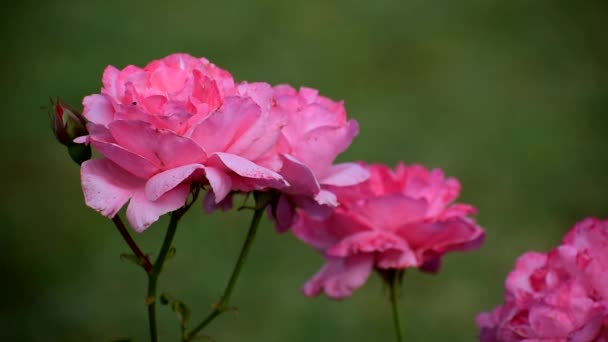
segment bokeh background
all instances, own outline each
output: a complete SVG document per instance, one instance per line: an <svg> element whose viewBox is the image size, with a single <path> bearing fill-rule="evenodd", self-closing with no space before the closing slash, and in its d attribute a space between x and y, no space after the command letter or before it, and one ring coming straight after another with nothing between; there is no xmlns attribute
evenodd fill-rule
<svg viewBox="0 0 608 342"><path fill-rule="evenodd" d="M608 40L607 1L514 0L428 1L234 1L81 1L11 1L3 1L0 24L2 80L2 98L0 244L0 341L110 341L128 336L138 341L148 340L144 301L146 282L144 272L118 257L128 250L110 222L83 204L78 169L51 135L45 110L49 96L60 96L77 106L83 96L99 91L104 66L140 65L177 51L205 57L232 72L236 79L312 86L334 99L344 99L350 116L360 121L361 134L340 160L359 159L394 164L399 160L442 168L463 183L462 199L479 207L478 222L487 229L487 241L480 251L446 256L441 274L432 277L415 271L407 272L401 300L406 341L475 341L474 315L502 302L503 282L516 257L526 250L546 250L557 244L570 225L587 216L608 217ZM322 258L289 234L277 235L266 219L232 299L240 312L221 316L206 333L216 341L390 341L394 339L386 292L375 276L350 299L340 302L302 297L298 288L321 266ZM161 278L160 288L189 303L193 310L193 320L201 319L220 295L244 237L249 212L204 215L197 208L186 216L176 238L177 253ZM146 251L158 250L167 223L166 218L137 238ZM160 307L161 341L177 341L178 327L172 311Z"/></svg>

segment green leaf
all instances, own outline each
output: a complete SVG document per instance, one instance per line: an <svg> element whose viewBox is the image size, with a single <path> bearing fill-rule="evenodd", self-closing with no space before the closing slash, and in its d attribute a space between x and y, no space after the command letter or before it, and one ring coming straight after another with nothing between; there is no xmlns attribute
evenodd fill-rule
<svg viewBox="0 0 608 342"><path fill-rule="evenodd" d="M184 302L177 300L176 300L171 303L171 307L173 311L177 314L179 320L182 326L186 326L190 318L190 311L188 307Z"/></svg>
<svg viewBox="0 0 608 342"><path fill-rule="evenodd" d="M122 253L120 256L121 260L131 262L137 265L138 265L142 266L141 261L136 255L127 253Z"/></svg>
<svg viewBox="0 0 608 342"><path fill-rule="evenodd" d="M173 301L172 297L168 294L166 293L162 293L160 297L160 303L163 305L167 305Z"/></svg>
<svg viewBox="0 0 608 342"><path fill-rule="evenodd" d="M172 258L176 255L176 249L175 247L171 247L167 252L167 254L165 260L168 260Z"/></svg>

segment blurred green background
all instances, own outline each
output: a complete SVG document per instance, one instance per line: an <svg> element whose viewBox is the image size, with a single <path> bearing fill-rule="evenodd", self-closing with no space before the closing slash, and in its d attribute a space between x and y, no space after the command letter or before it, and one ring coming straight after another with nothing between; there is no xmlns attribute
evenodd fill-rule
<svg viewBox="0 0 608 342"><path fill-rule="evenodd" d="M77 106L83 96L99 91L104 66L141 65L176 51L207 57L239 79L312 86L334 99L344 99L350 115L360 121L361 134L340 160L360 159L393 164L400 160L440 167L463 182L462 200L479 207L478 222L487 229L487 241L480 251L446 256L442 272L437 277L408 271L401 300L406 341L474 341L477 332L472 317L502 301L503 281L517 256L528 249L547 250L556 244L573 223L587 216L608 217L608 134L608 3L604 1L511 1L489 0L465 1L263 1L4 1L1 20L3 121L1 134L3 194L0 204L1 231L0 334L1 341L109 341L123 337L148 340L144 301L146 282L144 272L118 258L127 249L111 222L83 205L78 169L52 137L44 109L50 96L59 96ZM319 268L323 258L288 234L278 236L266 219L232 299L240 313L221 316L206 333L217 341L393 341L392 323L386 293L375 276L351 298L341 302L303 297L299 286ZM177 253L161 278L160 288L189 303L198 322L220 295L245 234L250 212L204 215L197 208L185 217L176 238ZM162 341L178 341L176 317L165 307L159 308ZM137 238L146 251L158 250L166 224L166 218Z"/></svg>

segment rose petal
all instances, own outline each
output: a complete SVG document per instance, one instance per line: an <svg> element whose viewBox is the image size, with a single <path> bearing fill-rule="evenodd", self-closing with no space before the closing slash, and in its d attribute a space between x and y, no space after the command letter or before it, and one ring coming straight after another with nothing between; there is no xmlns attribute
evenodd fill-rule
<svg viewBox="0 0 608 342"><path fill-rule="evenodd" d="M157 221L161 215L177 210L185 204L189 194L190 186L186 184L182 184L167 192L155 201L150 201L146 196L144 188L134 193L127 209L127 219L135 230L141 233L153 223Z"/></svg>
<svg viewBox="0 0 608 342"><path fill-rule="evenodd" d="M204 166L197 164L189 164L162 172L149 179L145 187L145 192L148 199L152 201L155 201L169 191L173 189L189 177L193 175L196 171L204 169Z"/></svg>
<svg viewBox="0 0 608 342"><path fill-rule="evenodd" d="M86 96L83 100L83 116L89 120L90 122L106 126L114 119L114 109L110 101L106 96L97 94Z"/></svg>
<svg viewBox="0 0 608 342"><path fill-rule="evenodd" d="M356 163L343 163L332 166L320 182L325 185L342 186L350 186L358 184L367 180L370 175L368 171L360 165Z"/></svg>
<svg viewBox="0 0 608 342"><path fill-rule="evenodd" d="M335 299L342 299L350 296L354 290L363 285L371 273L373 266L373 255L363 254L349 257L344 259L340 258L329 258L319 272L312 277L304 286L302 290L305 295L310 297L315 296L323 292L329 297Z"/></svg>
<svg viewBox="0 0 608 342"><path fill-rule="evenodd" d="M159 171L158 167L152 162L141 156L129 151L118 145L113 143L109 143L97 140L91 137L91 145L107 158L111 160L132 174L143 179L147 179L149 178Z"/></svg>
<svg viewBox="0 0 608 342"><path fill-rule="evenodd" d="M116 214L129 199L136 190L144 186L144 181L135 177L108 159L107 158L89 160L83 163L80 171L82 186L86 204L103 215L112 219Z"/></svg>
<svg viewBox="0 0 608 342"><path fill-rule="evenodd" d="M188 138L179 136L172 132L168 131L163 131L156 129L148 123L142 121L126 120L115 120L109 126L110 132L118 144L126 149L144 157L153 162L160 168L164 170L184 165L202 162L206 157L204 152L195 142Z"/></svg>
<svg viewBox="0 0 608 342"><path fill-rule="evenodd" d="M233 171L231 176L233 190L247 191L258 190L269 188L275 188L279 189L288 185L281 175L273 171L260 166L246 159L239 156L226 153L215 153L208 159L208 165L220 169Z"/></svg>

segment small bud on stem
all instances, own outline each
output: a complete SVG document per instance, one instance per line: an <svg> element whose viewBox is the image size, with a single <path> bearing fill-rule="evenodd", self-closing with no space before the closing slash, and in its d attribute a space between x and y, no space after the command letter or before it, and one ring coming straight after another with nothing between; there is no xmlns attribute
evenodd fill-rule
<svg viewBox="0 0 608 342"><path fill-rule="evenodd" d="M70 156L79 166L83 162L91 158L91 149L89 145L75 143L74 140L79 137L89 135L86 126L87 121L79 111L68 105L58 98L54 101L53 99L50 100L53 110L49 113L51 124L51 128L58 142L67 147Z"/></svg>

